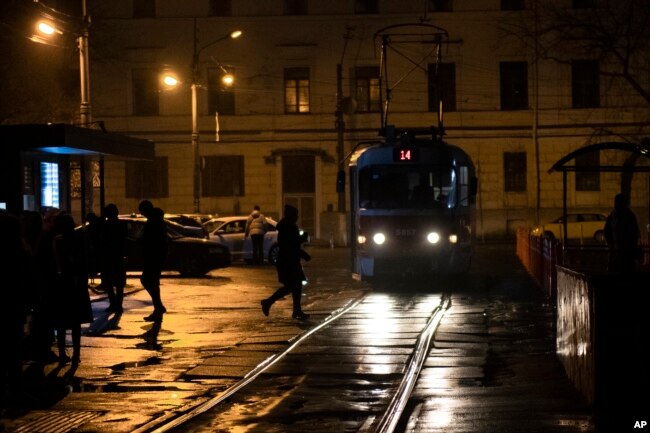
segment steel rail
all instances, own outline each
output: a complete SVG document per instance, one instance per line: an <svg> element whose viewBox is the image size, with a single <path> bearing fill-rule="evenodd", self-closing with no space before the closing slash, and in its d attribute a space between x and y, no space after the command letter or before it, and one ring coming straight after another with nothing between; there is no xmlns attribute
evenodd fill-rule
<svg viewBox="0 0 650 433"><path fill-rule="evenodd" d="M394 431L397 424L412 393L422 368L429 352L432 338L445 312L450 307L450 295L444 294L441 299L440 303L434 310L425 328L419 336L416 342L415 347L411 356L405 373L400 384L389 405L374 431L374 433L390 433Z"/></svg>
<svg viewBox="0 0 650 433"><path fill-rule="evenodd" d="M355 300L350 301L345 305L337 310L333 311L328 317L316 326L300 334L289 341L291 344L286 349L271 356L259 364L239 381L219 394L207 400L196 405L192 406L182 413L175 412L158 418L147 423L134 430L132 433L161 433L170 431L186 422L211 409L243 388L258 377L262 373L280 360L313 334L332 323L351 310L364 300L364 296Z"/></svg>

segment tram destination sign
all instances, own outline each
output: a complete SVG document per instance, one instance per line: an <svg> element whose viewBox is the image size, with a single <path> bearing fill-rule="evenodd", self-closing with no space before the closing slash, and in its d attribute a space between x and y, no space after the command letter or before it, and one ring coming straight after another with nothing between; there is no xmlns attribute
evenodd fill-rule
<svg viewBox="0 0 650 433"><path fill-rule="evenodd" d="M414 162L419 160L419 149L410 147L397 147L393 149L393 162Z"/></svg>

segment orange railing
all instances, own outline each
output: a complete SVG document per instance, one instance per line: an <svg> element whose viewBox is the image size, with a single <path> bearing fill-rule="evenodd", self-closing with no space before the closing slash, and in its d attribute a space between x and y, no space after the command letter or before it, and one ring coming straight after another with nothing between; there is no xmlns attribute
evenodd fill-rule
<svg viewBox="0 0 650 433"><path fill-rule="evenodd" d="M597 270L601 271L607 267L607 249L606 245L578 246L569 246L563 249L561 241L552 238L532 235L527 228L522 227L517 230L516 237L517 241L516 252L519 259L528 272L538 284L546 297L554 303L557 292L557 274L556 265L562 265L573 268ZM648 238L640 242L644 252L643 258L639 270L647 272L650 266L650 251Z"/></svg>

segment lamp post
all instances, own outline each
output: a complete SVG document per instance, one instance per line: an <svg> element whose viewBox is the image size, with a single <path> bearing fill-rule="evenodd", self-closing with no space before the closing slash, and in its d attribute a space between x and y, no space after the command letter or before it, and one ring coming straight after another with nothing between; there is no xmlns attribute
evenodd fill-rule
<svg viewBox="0 0 650 433"><path fill-rule="evenodd" d="M242 35L242 31L236 30L224 35L209 43L199 48L198 44L196 20L194 20L193 52L192 63L191 100L192 113L191 114L192 126L191 143L193 158L193 201L195 213L200 213L201 179L201 168L199 146L198 107L198 101L197 90L199 86L200 76L200 54L206 48L226 39L236 39ZM224 76L224 82L229 79L229 84L232 85L232 76Z"/></svg>
<svg viewBox="0 0 650 433"><path fill-rule="evenodd" d="M82 22L81 29L76 39L79 56L80 78L80 99L79 122L80 126L87 127L92 123L92 112L90 98L89 46L89 33L90 17L87 10L87 4L86 0L81 0L82 16ZM37 22L37 31L44 36L34 35L30 39L35 42L48 44L48 39L56 35L63 35L64 32L60 29L53 22L43 21ZM85 157L81 156L80 161L82 185L81 188L81 217L84 218L86 213L86 184L87 178ZM102 186L100 189L100 209L104 208L105 201L104 180L104 159L102 155L99 158L99 172L100 182ZM92 183L90 188L92 192Z"/></svg>

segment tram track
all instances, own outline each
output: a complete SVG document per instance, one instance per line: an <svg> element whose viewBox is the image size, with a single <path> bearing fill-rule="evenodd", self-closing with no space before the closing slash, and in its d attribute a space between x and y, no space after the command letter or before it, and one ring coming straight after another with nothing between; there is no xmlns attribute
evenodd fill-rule
<svg viewBox="0 0 650 433"><path fill-rule="evenodd" d="M361 344L368 348L369 358L393 357L405 360L403 365L384 364L387 374L369 373L375 367L366 365L362 362L356 366L336 361L337 355L326 349L327 344L341 347L348 343L351 349L366 331L358 331L367 327L374 332L373 326L382 317L373 317L373 310L384 301L375 299L370 301L368 297L353 301L331 314L323 321L290 341L288 347L263 361L236 383L220 392L205 396L197 404L186 407L183 411L165 415L138 428L134 433L160 433L174 431L197 431L196 425L202 425L201 419L207 419L219 412L226 401L247 398L242 395L252 391L244 391L258 382L296 369L295 385L310 381L297 378L301 373L299 368L293 369L290 358L305 356L312 361L317 360L321 364L302 368L310 371L307 375L325 375L320 379L313 379L329 388L331 383L343 382L349 384L369 381L369 387L381 389L381 401L369 404L384 414L373 414L358 423L356 430L365 433L388 433L394 431L415 384L423 364L427 356L433 335L450 301L448 296L436 296L436 303L416 299L404 301L408 306L402 311L386 313L385 319L410 331L413 326L419 327L418 332L396 331L395 335L370 335L369 339ZM277 410L278 399L289 398L291 392L285 392L289 385L284 385L277 396L268 396L269 401L275 400L265 412ZM330 342L328 334L336 338L347 335L351 339L349 343ZM422 309L424 305L428 317L424 320ZM289 363L287 367L280 363L283 359ZM394 302L391 297L386 297L386 302ZM259 384L261 390L270 386ZM325 355L314 355L322 351ZM358 375L355 380L350 375ZM355 391L345 391L347 395ZM381 355L387 353L396 355Z"/></svg>

